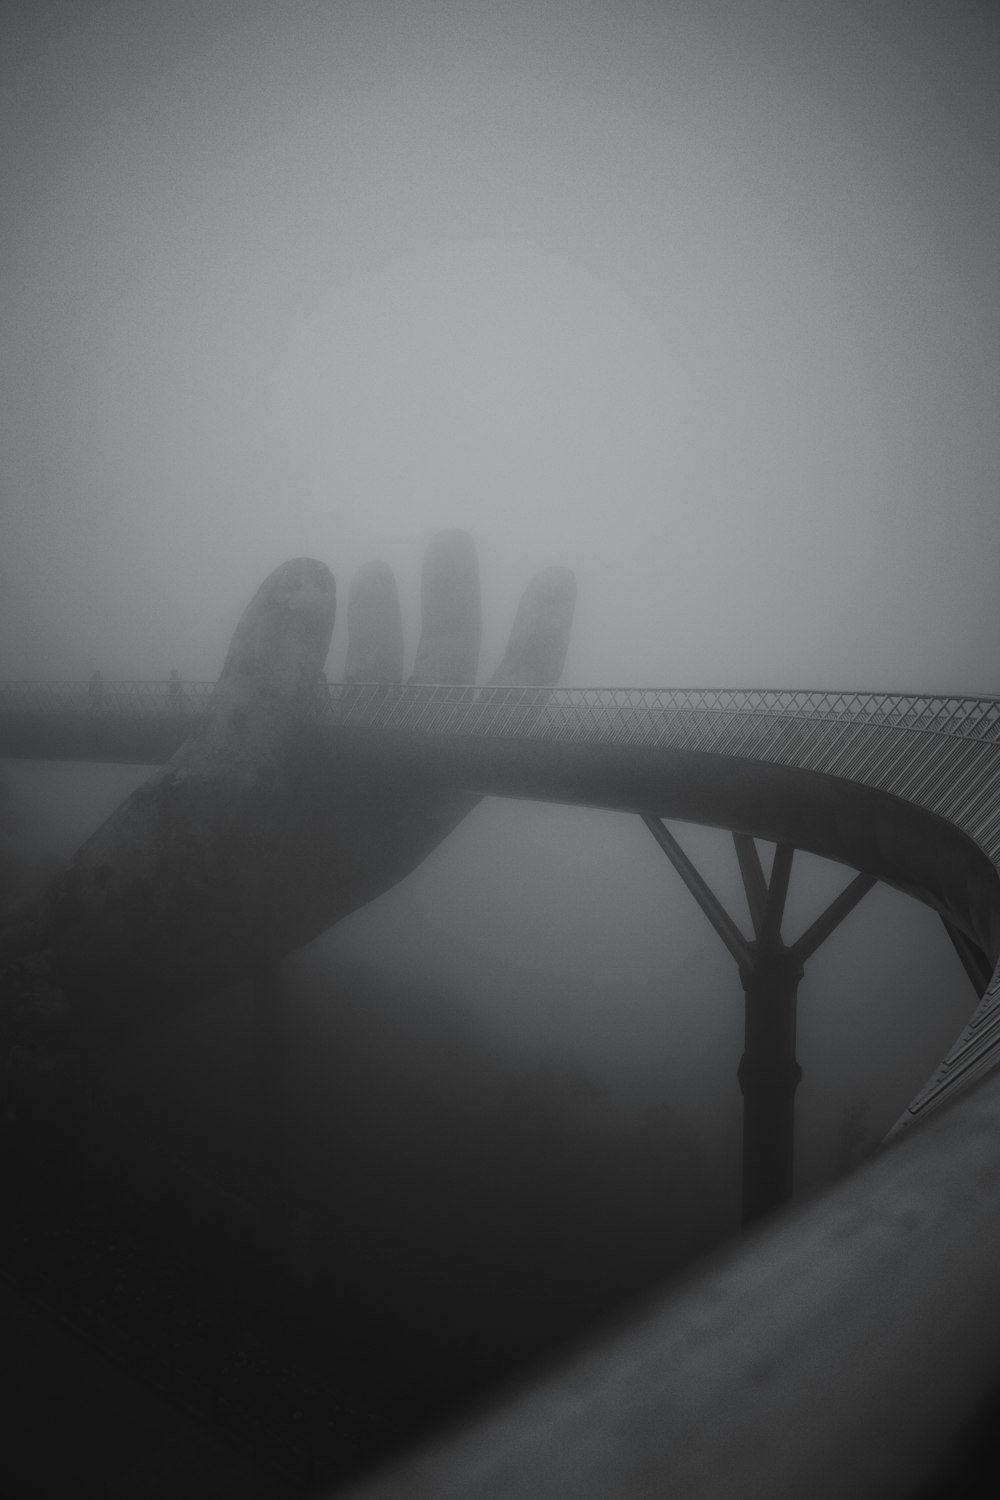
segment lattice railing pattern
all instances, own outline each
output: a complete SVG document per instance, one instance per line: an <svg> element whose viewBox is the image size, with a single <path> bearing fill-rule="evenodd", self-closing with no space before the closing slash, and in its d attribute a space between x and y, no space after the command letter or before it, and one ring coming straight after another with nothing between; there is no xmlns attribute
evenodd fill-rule
<svg viewBox="0 0 1000 1500"><path fill-rule="evenodd" d="M782 724L788 729L834 723L907 729L995 743L1000 739L1000 698L746 689L590 689L436 685L335 684L329 687L330 709L341 722L442 733L524 734L663 744L691 733L713 736L728 750L734 734L739 743L749 745Z"/></svg>
<svg viewBox="0 0 1000 1500"><path fill-rule="evenodd" d="M797 766L877 786L924 806L962 827L1000 864L1000 697L788 690L501 687L458 684L330 684L319 680L303 714L324 723L402 733L591 742L718 753ZM0 717L58 718L86 715L148 720L166 717L195 718L205 711L215 685L209 682L0 682Z"/></svg>
<svg viewBox="0 0 1000 1500"><path fill-rule="evenodd" d="M213 682L193 681L171 682L136 680L89 682L76 680L50 681L0 681L0 716L7 714L29 715L103 712L125 716L159 718L166 714L196 715L204 712L215 686Z"/></svg>
<svg viewBox="0 0 1000 1500"><path fill-rule="evenodd" d="M437 733L538 734L663 743L688 732L729 737L739 720L739 736L748 746L762 730L774 727L844 723L890 727L996 743L1000 738L1000 697L767 689L537 688L427 684L336 684L317 686L316 711L346 722ZM216 685L208 681L0 681L0 713L81 712L101 711L144 716L203 711Z"/></svg>
<svg viewBox="0 0 1000 1500"><path fill-rule="evenodd" d="M1000 870L1000 697L734 689L585 689L413 684L329 684L319 679L302 715L326 725L409 734L597 743L715 753L813 770L884 790L934 812L968 834ZM193 723L205 712L216 685L208 682L0 682L0 727L4 720L61 721L179 719ZM911 1117L964 1082L996 1066L1000 1053L1000 966L980 1007L928 1086L909 1107Z"/></svg>

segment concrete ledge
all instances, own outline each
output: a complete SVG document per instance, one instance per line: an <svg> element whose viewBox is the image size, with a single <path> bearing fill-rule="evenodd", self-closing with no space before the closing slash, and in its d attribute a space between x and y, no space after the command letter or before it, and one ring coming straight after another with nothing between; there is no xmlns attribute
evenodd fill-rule
<svg viewBox="0 0 1000 1500"><path fill-rule="evenodd" d="M631 1327L480 1424L381 1480L352 1491L350 1500L646 1500L668 1496L696 1500L802 1500L906 1496L935 1479L955 1457L964 1427L989 1397L1000 1370L1000 1077L993 1077L805 1210L774 1222Z"/></svg>

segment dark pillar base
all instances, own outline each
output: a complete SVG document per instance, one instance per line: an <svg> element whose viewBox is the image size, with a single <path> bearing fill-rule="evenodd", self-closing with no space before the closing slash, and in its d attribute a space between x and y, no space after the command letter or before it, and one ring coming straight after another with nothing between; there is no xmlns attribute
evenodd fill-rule
<svg viewBox="0 0 1000 1500"><path fill-rule="evenodd" d="M758 945L751 945L752 963L740 970L745 996L745 1050L737 1073L744 1098L742 1221L745 1227L788 1200L792 1193L794 1156L794 1099L803 1072L795 1056L797 988L803 974L801 963L780 944L770 951L761 952Z"/></svg>

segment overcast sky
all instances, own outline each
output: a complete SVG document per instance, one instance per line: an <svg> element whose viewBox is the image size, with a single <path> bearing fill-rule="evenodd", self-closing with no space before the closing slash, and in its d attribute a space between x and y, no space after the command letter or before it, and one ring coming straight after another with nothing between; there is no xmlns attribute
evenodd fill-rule
<svg viewBox="0 0 1000 1500"><path fill-rule="evenodd" d="M2 122L4 633L0 674L215 675L236 616L264 573L291 554L319 555L336 571L343 603L350 572L370 555L391 560L412 613L424 540L441 525L465 525L480 545L487 608L484 671L501 648L523 580L538 566L564 561L579 573L580 610L568 681L997 689L1000 631L995 603L1000 302L996 294L1000 165L1000 14L992 4L782 0L494 4L311 0L25 0L4 6Z"/></svg>
<svg viewBox="0 0 1000 1500"><path fill-rule="evenodd" d="M565 681L577 684L832 686L1000 692L1000 611L996 608L1000 364L1000 8L918 0L689 0L479 4L424 0L7 0L0 58L2 331L0 676L215 676L237 617L265 573L290 555L317 555L335 570L343 609L352 570L377 555L396 567L414 651L421 551L435 529L463 525L478 544L485 589L484 676L496 663L527 576L553 562L577 571L580 603ZM398 893L347 923L336 940L407 972L434 961L543 1052L569 1030L610 1068L672 1051L675 1081L692 1080L683 1038L727 1035L710 1053L730 1081L740 1049L737 974L685 894L637 820L488 804ZM943 937L920 910L879 891L852 917L854 949L834 949L828 1018L848 1051L876 996L899 1019L918 980L932 999L948 987L944 1045L971 999ZM71 846L79 831L47 768L18 784L42 845ZM84 824L121 795L119 782L90 771ZM865 1067L883 1079L899 1046L876 1036ZM806 1016L802 1041L819 1057L832 1044ZM549 960L524 940L532 921L549 931ZM436 942L445 898L461 942ZM328 672L343 664L339 629Z"/></svg>

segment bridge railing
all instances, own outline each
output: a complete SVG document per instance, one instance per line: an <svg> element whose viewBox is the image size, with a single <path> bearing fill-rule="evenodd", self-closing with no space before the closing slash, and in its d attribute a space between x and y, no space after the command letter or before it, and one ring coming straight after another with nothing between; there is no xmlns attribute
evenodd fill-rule
<svg viewBox="0 0 1000 1500"><path fill-rule="evenodd" d="M311 715L338 724L430 733L604 740L667 746L697 737L702 745L717 742L719 749L750 752L765 735L771 743L781 730L801 745L827 725L889 728L995 744L1000 742L1000 697L769 689L721 689L565 688L452 684L320 683L312 702ZM34 716L105 713L132 718L195 717L204 712L215 684L204 681L96 681L0 681L0 715Z"/></svg>
<svg viewBox="0 0 1000 1500"><path fill-rule="evenodd" d="M734 689L593 689L443 685L330 684L328 713L338 723L434 733L582 738L666 746L692 736L726 739L728 749L752 749L755 741L783 726L800 738L809 734L809 727L833 724L893 728L993 743L1000 741L1000 698L961 696Z"/></svg>
<svg viewBox="0 0 1000 1500"><path fill-rule="evenodd" d="M690 1279L635 1312L635 1319L467 1427L446 1436L391 1471L349 1491L343 1500L468 1499L535 1500L544 1496L573 1496L575 1500L647 1500L652 1495L728 1500L735 1494L771 1500L889 1500L987 1494L982 1458L996 1481L997 1382L1000 1356L1000 1075L993 1076L954 1107L813 1200L773 1218L729 1251L693 1269ZM986 1448L975 1464L977 1435Z"/></svg>
<svg viewBox="0 0 1000 1500"><path fill-rule="evenodd" d="M204 712L215 685L211 682L195 681L99 680L33 681L0 681L0 715L50 715L106 713L135 718L144 717L157 718L173 714L195 717Z"/></svg>

